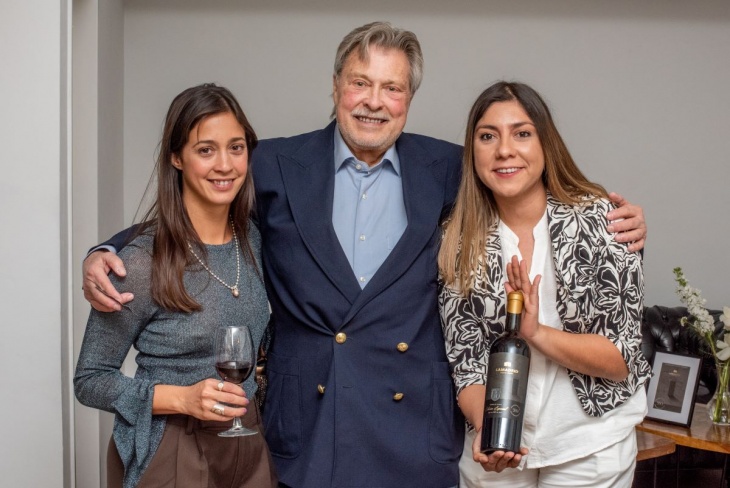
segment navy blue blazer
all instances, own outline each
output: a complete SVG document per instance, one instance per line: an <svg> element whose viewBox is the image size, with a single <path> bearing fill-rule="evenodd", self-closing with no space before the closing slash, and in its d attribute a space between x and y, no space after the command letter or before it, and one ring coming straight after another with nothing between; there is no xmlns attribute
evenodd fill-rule
<svg viewBox="0 0 730 488"><path fill-rule="evenodd" d="M462 147L424 136L403 133L397 140L408 225L403 235L367 286L362 290L339 243L331 221L334 190L334 122L324 129L299 136L261 141L250 159L256 190L257 219L262 238L264 277L272 311L271 323L273 338L267 361L268 390L264 413L265 434L281 481L294 488L356 487L401 488L414 487L445 488L458 485L458 463L463 447L464 421L456 402L438 311L437 257L440 240L439 224L451 209L459 183ZM106 243L123 248L125 236L122 232Z"/></svg>
<svg viewBox="0 0 730 488"><path fill-rule="evenodd" d="M463 419L456 403L437 306L437 256L440 239L439 221L450 211L458 188L462 150L459 146L419 135L402 134L396 143L401 165L408 225L403 235L367 286L362 291L339 242L331 222L334 187L334 122L323 130L293 137L262 141L254 152L252 168L257 196L257 218L263 241L263 266L272 313L273 341L268 354L268 393L264 411L265 434L281 481L292 487L426 487L443 488L458 485L458 461L463 448Z"/></svg>

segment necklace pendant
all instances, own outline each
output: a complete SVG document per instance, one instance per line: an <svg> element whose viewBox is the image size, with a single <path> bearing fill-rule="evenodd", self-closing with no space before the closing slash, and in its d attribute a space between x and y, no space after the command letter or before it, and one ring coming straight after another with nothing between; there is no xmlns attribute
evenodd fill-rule
<svg viewBox="0 0 730 488"><path fill-rule="evenodd" d="M232 295L236 298L238 298L240 294L237 286L235 286L231 289Z"/></svg>

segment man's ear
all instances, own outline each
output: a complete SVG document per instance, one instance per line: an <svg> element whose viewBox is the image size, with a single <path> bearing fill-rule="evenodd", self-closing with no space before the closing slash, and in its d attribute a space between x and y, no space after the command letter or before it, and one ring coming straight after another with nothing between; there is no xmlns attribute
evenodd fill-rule
<svg viewBox="0 0 730 488"><path fill-rule="evenodd" d="M336 75L333 75L332 95L336 106L337 103L337 84L338 80Z"/></svg>

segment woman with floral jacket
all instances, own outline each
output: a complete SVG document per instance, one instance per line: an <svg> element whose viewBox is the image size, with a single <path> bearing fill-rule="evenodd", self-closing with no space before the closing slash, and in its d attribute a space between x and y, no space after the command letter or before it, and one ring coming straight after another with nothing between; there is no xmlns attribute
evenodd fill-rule
<svg viewBox="0 0 730 488"><path fill-rule="evenodd" d="M460 406L471 428L466 440L460 467L462 487L501 486L527 487L590 486L632 486L636 449L634 427L646 414L646 397L642 385L650 376L650 368L640 351L640 328L643 299L643 276L640 256L615 241L607 229L606 214L612 207L602 186L588 181L576 166L554 124L548 108L538 93L524 84L499 82L483 92L472 107L468 122L464 154L463 177L455 208L446 226L439 261L442 283L440 306L445 337ZM522 289L526 301L520 334L531 347L532 355L520 453L498 451L488 455L479 452L489 347L503 331L507 291Z"/></svg>

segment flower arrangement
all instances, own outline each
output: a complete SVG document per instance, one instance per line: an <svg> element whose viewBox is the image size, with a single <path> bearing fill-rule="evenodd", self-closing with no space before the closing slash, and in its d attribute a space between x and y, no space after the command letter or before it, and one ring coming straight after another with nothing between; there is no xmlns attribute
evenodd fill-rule
<svg viewBox="0 0 730 488"><path fill-rule="evenodd" d="M687 307L690 317L682 317L681 326L688 326L704 340L715 361L718 378L717 391L708 404L708 412L712 421L718 424L730 424L730 394L728 387L730 380L730 322L730 307L724 307L720 318L724 325L724 333L721 339L715 339L715 321L705 307L706 301L701 297L700 290L690 286L685 278L681 267L673 269L677 286L676 292L683 304Z"/></svg>

